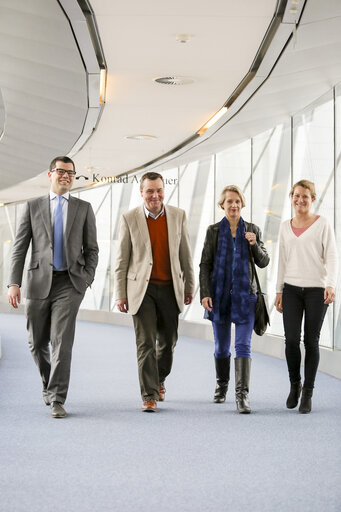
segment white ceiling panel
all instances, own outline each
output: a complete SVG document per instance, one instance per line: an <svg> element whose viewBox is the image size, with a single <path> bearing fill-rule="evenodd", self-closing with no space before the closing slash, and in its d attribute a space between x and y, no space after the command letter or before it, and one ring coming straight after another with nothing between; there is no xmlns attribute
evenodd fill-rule
<svg viewBox="0 0 341 512"><path fill-rule="evenodd" d="M96 131L75 157L78 172L83 174L90 167L105 176L126 172L163 155L193 135L226 101L250 68L276 9L277 1L242 1L220 0L210 3L199 0L176 1L166 4L158 0L140 1L93 0L91 4L95 13L108 68L106 104ZM240 142L281 122L289 122L289 116L313 101L341 80L341 1L307 0L295 38L291 39L270 75L261 86L260 72L248 89L254 94L237 115L215 133L216 127L207 132L207 141L198 140L163 161L163 168L179 165ZM47 176L41 176L25 183L25 187L16 187L2 191L0 200L11 201L20 197L24 199L48 189ZM283 45L292 27L288 24L277 31L271 50L263 62L264 78L272 66L271 59ZM182 86L161 86L151 80L158 76L187 76L194 80L193 84ZM155 135L156 139L144 141L126 140L126 136L137 134ZM184 44L176 42L176 34L187 33L191 38ZM47 108L50 96L42 94L42 107ZM72 118L74 113L71 109L66 115ZM56 132L56 140L60 141L61 134ZM52 115L52 126L56 121Z"/></svg>

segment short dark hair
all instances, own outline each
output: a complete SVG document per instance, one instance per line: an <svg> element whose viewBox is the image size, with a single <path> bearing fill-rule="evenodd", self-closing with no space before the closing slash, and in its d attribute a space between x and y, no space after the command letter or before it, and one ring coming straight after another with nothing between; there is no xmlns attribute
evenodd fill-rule
<svg viewBox="0 0 341 512"><path fill-rule="evenodd" d="M75 165L72 159L66 156L58 156L53 159L50 164L49 169L51 171L54 169L57 161L61 161L64 163L70 163L73 165L73 169L75 172Z"/></svg>
<svg viewBox="0 0 341 512"><path fill-rule="evenodd" d="M143 182L147 179L152 180L156 180L160 178L162 181L164 186L164 180L161 174L154 172L147 172L141 177L140 182L140 190L144 189L143 188Z"/></svg>

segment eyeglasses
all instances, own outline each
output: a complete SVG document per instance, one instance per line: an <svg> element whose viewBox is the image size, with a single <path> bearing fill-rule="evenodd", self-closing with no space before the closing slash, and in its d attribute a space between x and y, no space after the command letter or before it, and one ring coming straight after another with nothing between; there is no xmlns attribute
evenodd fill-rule
<svg viewBox="0 0 341 512"><path fill-rule="evenodd" d="M76 175L76 171L72 170L67 170L56 168L54 169L52 169L51 172L58 172L56 173L60 176L62 176L66 173L67 173L69 177L74 177Z"/></svg>

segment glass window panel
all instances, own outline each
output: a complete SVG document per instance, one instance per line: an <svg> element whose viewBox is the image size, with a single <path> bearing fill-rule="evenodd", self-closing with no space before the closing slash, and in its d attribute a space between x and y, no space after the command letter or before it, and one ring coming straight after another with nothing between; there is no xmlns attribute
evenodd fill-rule
<svg viewBox="0 0 341 512"><path fill-rule="evenodd" d="M207 227L214 222L214 157L208 157L208 158L180 167L180 175L179 206L186 211L188 229L190 237L196 286L196 294L199 286L199 264ZM203 317L203 309L198 300L196 298L190 306L185 308L182 317L188 320L201 320Z"/></svg>
<svg viewBox="0 0 341 512"><path fill-rule="evenodd" d="M2 292L0 300L4 303L8 304L7 297L7 290L8 280L10 268L10 258L16 230L16 211L17 207L13 205L0 207L0 248L1 246L0 255L0 280Z"/></svg>
<svg viewBox="0 0 341 512"><path fill-rule="evenodd" d="M280 125L253 138L253 147L252 210L252 221L261 228L263 240L270 257L270 264L264 269L257 269L262 290L268 293L269 304L271 313L269 333L283 335L283 327L282 316L274 308L277 275L278 257L278 238L280 225L282 221L290 217L290 201L288 196L290 189L290 123L284 125Z"/></svg>
<svg viewBox="0 0 341 512"><path fill-rule="evenodd" d="M165 183L165 204L166 204L178 207L179 193L179 168L177 167L171 169L158 171L163 176Z"/></svg>
<svg viewBox="0 0 341 512"><path fill-rule="evenodd" d="M314 205L314 211L319 214L326 216L333 225L334 213L334 136L333 93L330 91L316 102L294 116L294 121L293 138L294 142L293 151L293 184L301 179L307 179L315 183L317 194L317 198Z"/></svg>
<svg viewBox="0 0 341 512"><path fill-rule="evenodd" d="M110 186L101 186L92 191L79 192L79 198L90 202L93 208L96 218L97 235L99 250L99 261L97 266L95 279L91 286L87 291L81 305L82 309L88 309L109 310L110 286L110 244L111 218L110 214L111 204L111 187L116 187L117 183Z"/></svg>
<svg viewBox="0 0 341 512"><path fill-rule="evenodd" d="M251 219L251 140L247 140L241 144L227 149L216 154L216 184L215 207L215 221L218 222L223 218L224 212L217 204L220 198L220 194L224 187L230 185L236 185L244 192L246 203L246 207L242 210L242 215L245 220Z"/></svg>
<svg viewBox="0 0 341 512"><path fill-rule="evenodd" d="M335 206L335 228L339 259L339 267L338 282L336 290L336 299L334 307L334 322L335 326L334 333L334 348L341 350L341 85L338 85L335 89L335 102L336 100L335 109L335 163L336 167L335 178L335 195L336 199Z"/></svg>

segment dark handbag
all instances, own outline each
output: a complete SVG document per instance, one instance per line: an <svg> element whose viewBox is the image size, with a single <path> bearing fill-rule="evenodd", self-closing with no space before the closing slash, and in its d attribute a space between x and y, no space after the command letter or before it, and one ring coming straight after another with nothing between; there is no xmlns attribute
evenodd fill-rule
<svg viewBox="0 0 341 512"><path fill-rule="evenodd" d="M257 299L255 309L255 316L254 331L257 335L262 336L266 332L268 324L270 326L269 312L268 303L266 294L258 290L257 293Z"/></svg>
<svg viewBox="0 0 341 512"><path fill-rule="evenodd" d="M249 249L252 268L256 279L257 287L257 299L255 307L255 316L254 331L257 335L262 336L266 331L268 325L270 325L270 319L267 295L262 292L259 281L255 266L254 259L251 248L249 244Z"/></svg>

